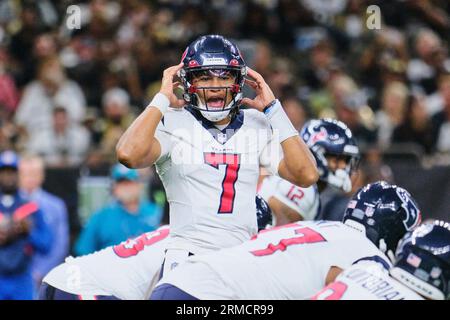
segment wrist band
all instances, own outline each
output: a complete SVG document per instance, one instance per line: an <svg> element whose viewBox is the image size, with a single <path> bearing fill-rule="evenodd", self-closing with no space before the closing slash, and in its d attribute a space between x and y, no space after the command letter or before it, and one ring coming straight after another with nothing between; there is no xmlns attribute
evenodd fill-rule
<svg viewBox="0 0 450 320"><path fill-rule="evenodd" d="M167 97L167 96L161 93L157 93L149 104L148 107L154 107L156 108L164 115L170 105L170 101Z"/></svg>
<svg viewBox="0 0 450 320"><path fill-rule="evenodd" d="M293 136L298 136L298 131L294 127L291 122L278 99L271 103L272 106L269 105L265 113L269 122L273 129L278 131L279 137L279 141L280 143L289 138Z"/></svg>
<svg viewBox="0 0 450 320"><path fill-rule="evenodd" d="M276 104L277 100L276 98L275 100L274 100L270 103L263 109L263 113L265 114L269 113L271 108Z"/></svg>

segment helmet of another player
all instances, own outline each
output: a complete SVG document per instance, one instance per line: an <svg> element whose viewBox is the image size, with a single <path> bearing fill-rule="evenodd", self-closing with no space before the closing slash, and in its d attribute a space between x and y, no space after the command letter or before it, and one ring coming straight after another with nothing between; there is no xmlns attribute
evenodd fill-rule
<svg viewBox="0 0 450 320"><path fill-rule="evenodd" d="M359 150L353 137L351 131L343 122L333 119L315 119L307 122L303 127L300 134L302 138L313 154L316 160L319 173L319 180L337 188L341 189L347 192L351 191L352 184L350 177L352 172L356 169L359 162L360 155ZM334 169L329 161L333 158L338 164L340 160L345 160L345 167L343 168L336 166Z"/></svg>
<svg viewBox="0 0 450 320"><path fill-rule="evenodd" d="M272 224L272 212L268 204L260 195L256 195L256 210L258 227L258 231L265 229L267 226Z"/></svg>
<svg viewBox="0 0 450 320"><path fill-rule="evenodd" d="M423 224L411 232L407 233L400 243L396 255L396 261L393 267L390 271L391 276L423 296L430 299L439 300L450 299L450 223L442 221L434 221L434 222Z"/></svg>
<svg viewBox="0 0 450 320"><path fill-rule="evenodd" d="M186 102L199 111L207 119L214 122L221 121L238 110L242 97L242 90L244 83L244 78L247 72L246 65L236 45L220 35L207 35L199 38L190 44L183 53L182 60L184 65L179 74L185 90L183 96ZM220 84L219 86L211 86L210 84L213 78L217 78Z"/></svg>
<svg viewBox="0 0 450 320"><path fill-rule="evenodd" d="M345 211L343 219L343 223L366 234L367 238L371 241L394 262L395 258L394 254L400 240L407 232L412 230L421 223L421 213L416 202L408 192L404 189L395 185L391 185L384 181L380 181L363 186L352 198L349 202Z"/></svg>

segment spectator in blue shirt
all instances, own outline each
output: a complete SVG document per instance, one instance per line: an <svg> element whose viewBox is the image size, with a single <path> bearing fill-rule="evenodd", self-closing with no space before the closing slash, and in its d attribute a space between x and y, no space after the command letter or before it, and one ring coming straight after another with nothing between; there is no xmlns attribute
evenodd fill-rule
<svg viewBox="0 0 450 320"><path fill-rule="evenodd" d="M32 258L35 253L47 253L51 248L53 241L51 232L44 220L43 214L36 203L28 201L18 191L18 157L13 151L5 151L0 154L0 300L31 300L33 297L33 281L31 271L31 266Z"/></svg>
<svg viewBox="0 0 450 320"><path fill-rule="evenodd" d="M45 178L45 169L43 159L38 156L25 156L21 158L19 166L19 185L23 194L30 200L35 202L42 211L46 222L50 228L54 239L52 248L47 254L38 253L33 256L32 269L32 274L37 288L39 288L42 278L53 268L63 262L68 253L69 247L69 229L67 208L63 200L41 188Z"/></svg>
<svg viewBox="0 0 450 320"><path fill-rule="evenodd" d="M158 206L148 201L142 199L142 190L143 186L139 179L139 174L137 170L127 168L121 164L117 164L113 167L111 176L113 181L112 193L114 200L105 207L101 209L90 218L81 233L75 245L74 251L76 255L83 255L91 253L112 245L115 245L127 239L149 231L155 230L160 225L162 217L162 209Z"/></svg>

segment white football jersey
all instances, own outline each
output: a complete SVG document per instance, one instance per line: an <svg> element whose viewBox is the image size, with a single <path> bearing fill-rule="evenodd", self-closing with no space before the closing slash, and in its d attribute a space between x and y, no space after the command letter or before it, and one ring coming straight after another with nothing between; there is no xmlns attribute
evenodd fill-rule
<svg viewBox="0 0 450 320"><path fill-rule="evenodd" d="M263 181L258 191L258 193L262 198L268 202L271 197L274 197L295 211L304 218L302 220L314 220L319 210L319 205L320 203L318 190L316 185L311 186L306 188L297 186L284 179L283 179L278 176L268 176Z"/></svg>
<svg viewBox="0 0 450 320"><path fill-rule="evenodd" d="M263 230L253 239L235 247L199 256L189 257L185 263L163 277L159 283L169 283L200 299L308 299L325 286L325 280L330 268L334 266L344 269L351 266L353 262L364 257L378 256L382 259L388 261L387 257L362 233L339 222L323 221L303 221L269 229Z"/></svg>
<svg viewBox="0 0 450 320"><path fill-rule="evenodd" d="M170 209L170 238L168 249L186 250L195 254L234 246L241 243L257 233L256 207L255 200L257 183L261 166L267 168L271 174L276 174L281 157L281 148L277 138L272 132L270 125L263 113L255 110L242 110L228 126L222 130L216 129L212 123L200 118L197 112L187 108L177 110L172 109L165 114L158 127L155 136L161 144L161 157L154 163L165 189Z"/></svg>
<svg viewBox="0 0 450 320"><path fill-rule="evenodd" d="M423 300L422 297L393 278L389 276L388 268L377 262L364 260L357 263L345 270L337 277L335 281L324 288L311 299L315 300Z"/></svg>
<svg viewBox="0 0 450 320"><path fill-rule="evenodd" d="M168 240L169 228L164 226L155 231L146 233L136 238L125 241L118 245L109 247L91 254L74 258L70 257L66 258L65 262L50 271L42 281L68 293L79 295L84 298L98 295L109 296L114 296L120 299L137 300L148 299L152 289L158 280L160 271L164 258L164 250Z"/></svg>

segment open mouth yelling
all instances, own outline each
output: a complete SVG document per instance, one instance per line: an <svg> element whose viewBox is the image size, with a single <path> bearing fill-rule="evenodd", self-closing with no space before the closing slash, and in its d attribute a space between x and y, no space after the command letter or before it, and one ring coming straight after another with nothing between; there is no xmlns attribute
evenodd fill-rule
<svg viewBox="0 0 450 320"><path fill-rule="evenodd" d="M207 103L208 108L219 109L223 109L224 107L225 102L224 98L218 97L211 97L213 98L208 98Z"/></svg>

